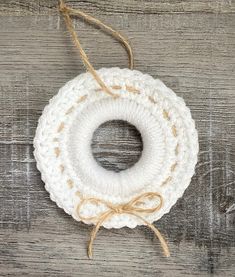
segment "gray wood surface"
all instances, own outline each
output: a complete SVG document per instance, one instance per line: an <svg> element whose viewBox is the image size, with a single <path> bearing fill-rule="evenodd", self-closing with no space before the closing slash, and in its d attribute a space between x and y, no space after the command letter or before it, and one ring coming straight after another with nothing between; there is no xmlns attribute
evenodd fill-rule
<svg viewBox="0 0 235 277"><path fill-rule="evenodd" d="M0 276L184 276L235 276L234 198L235 150L235 101L234 54L235 6L232 0L185 1L175 0L101 0L67 1L71 6L84 9L124 33L130 40L135 52L135 68L161 79L179 95L183 97L190 108L199 133L200 153L195 175L184 195L166 216L154 224L167 236L172 255L169 259L163 257L159 243L147 228L141 227L132 230L125 228L118 230L101 230L95 243L94 260L89 260L86 255L86 244L90 230L89 226L76 222L50 201L35 165L32 142L37 122L43 108L64 83L85 70L67 32L63 21L57 13L57 0L22 1L0 0L0 180ZM141 143L137 132L131 127L119 122L105 124L95 135L93 143L94 156L107 168L117 170L124 169L137 158L141 149ZM86 24L81 20L73 21L83 44L95 68L116 66L127 67L127 57L121 46L109 36Z"/></svg>

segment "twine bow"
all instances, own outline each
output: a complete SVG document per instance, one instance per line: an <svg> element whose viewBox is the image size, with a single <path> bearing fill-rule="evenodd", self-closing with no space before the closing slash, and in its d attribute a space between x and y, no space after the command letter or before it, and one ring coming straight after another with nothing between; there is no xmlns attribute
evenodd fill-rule
<svg viewBox="0 0 235 277"><path fill-rule="evenodd" d="M96 223L91 233L90 238L88 245L88 257L92 259L93 250L92 252L93 247L93 243L100 228L103 223L111 218L115 215L122 214L128 214L136 217L142 221L153 231L160 242L164 253L166 257L170 257L170 252L167 244L165 240L160 232L153 224L146 220L143 216L145 214L151 214L160 210L163 204L163 200L162 196L158 193L154 192L148 192L140 195L136 197L127 203L126 204L114 205L111 203L100 199L94 198L83 198L76 208L76 212L80 219L86 222L96 222ZM95 216L82 216L81 211L82 207L87 204L93 204L97 205L101 204L107 207L106 211ZM146 200L150 200L160 200L154 207L150 208L145 208L138 206Z"/></svg>

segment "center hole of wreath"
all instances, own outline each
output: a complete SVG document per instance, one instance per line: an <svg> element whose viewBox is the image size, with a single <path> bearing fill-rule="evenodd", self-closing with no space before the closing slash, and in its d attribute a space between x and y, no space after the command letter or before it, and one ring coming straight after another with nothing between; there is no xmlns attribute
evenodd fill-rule
<svg viewBox="0 0 235 277"><path fill-rule="evenodd" d="M117 172L127 169L133 166L140 159L142 152L143 148L143 144L140 132L131 124L125 121L121 120L111 120L113 121L108 121L100 125L94 132L91 145L92 153L95 159L103 168Z"/></svg>

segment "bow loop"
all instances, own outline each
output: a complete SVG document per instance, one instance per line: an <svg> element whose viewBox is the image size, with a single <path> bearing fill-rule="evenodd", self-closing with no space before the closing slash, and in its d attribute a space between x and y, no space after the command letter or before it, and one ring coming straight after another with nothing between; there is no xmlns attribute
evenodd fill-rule
<svg viewBox="0 0 235 277"><path fill-rule="evenodd" d="M82 198L80 202L77 206L76 209L76 213L82 221L89 222L93 222L98 220L104 213L104 212L99 213L101 214L93 215L84 215L84 211L82 210L85 210L86 205L104 206L106 211L111 210L110 207L109 203L97 198Z"/></svg>
<svg viewBox="0 0 235 277"><path fill-rule="evenodd" d="M163 199L161 195L159 193L155 192L147 192L145 193L144 193L131 200L127 205L130 206L131 210L140 213L146 213L144 214L152 213L156 212L161 209L163 203ZM149 204L151 205L146 205Z"/></svg>

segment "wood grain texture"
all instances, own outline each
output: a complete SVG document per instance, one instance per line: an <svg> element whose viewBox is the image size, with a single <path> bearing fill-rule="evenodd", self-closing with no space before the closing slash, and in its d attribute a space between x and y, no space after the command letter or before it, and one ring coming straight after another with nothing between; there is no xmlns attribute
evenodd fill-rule
<svg viewBox="0 0 235 277"><path fill-rule="evenodd" d="M195 0L189 0L185 1L177 0L137 0L118 0L120 1L112 0L87 0L83 1L69 0L65 2L71 6L87 10L90 12L100 12L106 14L114 14L118 13L133 14L148 14L171 13L235 13L235 7L232 0L209 0L205 1ZM58 1L54 0L37 0L39 1L23 0L14 1L10 0L0 0L1 7L0 10L0 14L7 15L5 14L24 15L56 15L57 13Z"/></svg>
<svg viewBox="0 0 235 277"><path fill-rule="evenodd" d="M135 68L161 79L179 95L183 97L190 108L199 133L200 153L195 175L184 195L166 216L155 223L168 239L172 254L169 260L163 257L159 243L147 228L141 227L132 230L125 228L118 230L101 230L95 243L94 260L90 261L86 255L86 244L90 227L74 221L50 201L35 165L32 142L39 117L43 108L64 83L84 71L76 50L75 50L62 20L56 12L57 1L0 0L0 156L0 276L183 276L235 276L234 202L235 164L235 98L234 57L235 31L234 2L229 0L187 1L173 0L169 1L139 0L68 1L73 7L80 7L124 33L130 40L135 52ZM127 127L120 122L106 125L95 135L93 145L95 154L105 166L115 169L123 169L139 155L140 148L139 139L133 128ZM99 30L87 25L82 21L74 21L75 26L95 68L116 66L127 67L127 58L121 46ZM120 157L115 152L118 148L124 154Z"/></svg>

